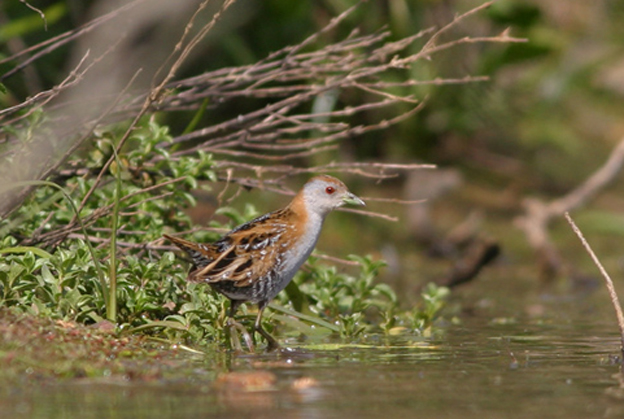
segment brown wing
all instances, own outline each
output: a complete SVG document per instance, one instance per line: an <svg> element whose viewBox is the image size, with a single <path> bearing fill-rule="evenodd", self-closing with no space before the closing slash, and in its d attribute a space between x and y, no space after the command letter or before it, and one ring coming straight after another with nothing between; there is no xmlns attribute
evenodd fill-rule
<svg viewBox="0 0 624 419"><path fill-rule="evenodd" d="M193 260L195 267L189 274L189 280L200 282L215 283L225 281L232 281L236 287L245 287L250 285L257 279L268 275L281 264L281 257L285 249L290 247L293 235L292 224L287 222L288 211L282 210L261 217L240 226L232 231L215 243L210 245L203 245L176 238L165 236L188 254Z"/></svg>
<svg viewBox="0 0 624 419"><path fill-rule="evenodd" d="M194 274L203 281L209 282L233 281L236 287L243 287L251 285L254 281L267 275L281 263L281 255L286 247L281 245L285 243L287 227L280 219L263 218L261 222L253 223L249 228L241 228L233 231L218 242L224 249L215 260ZM226 242L228 246L224 246Z"/></svg>

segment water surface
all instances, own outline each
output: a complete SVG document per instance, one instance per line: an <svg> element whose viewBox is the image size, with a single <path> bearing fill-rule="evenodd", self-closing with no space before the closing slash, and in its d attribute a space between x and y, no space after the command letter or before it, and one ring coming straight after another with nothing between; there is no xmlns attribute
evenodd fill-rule
<svg viewBox="0 0 624 419"><path fill-rule="evenodd" d="M132 381L109 382L105 379L82 379L48 383L18 383L0 393L0 417L54 418L194 418L205 417L228 418L246 417L331 418L396 418L405 417L450 418L530 417L553 418L624 417L624 389L620 385L616 358L619 353L619 339L612 324L545 324L538 322L499 324L482 318L445 328L443 335L433 340L407 336L393 338L373 337L363 344L320 349L306 348L310 355L284 359L249 357L231 359L214 372L214 362L208 362L200 356L190 355L171 369L179 367L192 372L183 377L136 383ZM257 382L238 384L216 379L229 371L258 373Z"/></svg>

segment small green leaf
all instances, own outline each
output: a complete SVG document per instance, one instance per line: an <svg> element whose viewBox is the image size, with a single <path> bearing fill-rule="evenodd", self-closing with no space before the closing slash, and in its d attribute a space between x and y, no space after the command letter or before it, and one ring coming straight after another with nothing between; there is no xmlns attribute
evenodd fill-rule
<svg viewBox="0 0 624 419"><path fill-rule="evenodd" d="M12 247L8 248L0 249L0 254L9 254L13 253L17 254L30 252L42 258L49 259L53 258L51 254L41 249L35 247L23 246Z"/></svg>

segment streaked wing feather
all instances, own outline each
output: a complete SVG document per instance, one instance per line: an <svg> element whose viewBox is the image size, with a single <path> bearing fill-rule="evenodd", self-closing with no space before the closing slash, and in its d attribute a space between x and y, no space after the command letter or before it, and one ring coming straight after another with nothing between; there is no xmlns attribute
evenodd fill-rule
<svg viewBox="0 0 624 419"><path fill-rule="evenodd" d="M272 245L282 236L284 229L276 229L272 223L264 223L251 230L243 230L237 231L225 237L231 243L229 248L223 252L211 263L196 273L196 276L207 282L234 281L236 287L243 287L251 285L256 279L266 276L279 264L279 246Z"/></svg>
<svg viewBox="0 0 624 419"><path fill-rule="evenodd" d="M189 279L199 282L217 283L224 281L232 281L236 287L245 287L250 285L256 280L270 274L272 270L277 269L281 261L281 252L291 244L288 235L289 231L287 219L291 214L286 210L280 210L265 215L242 225L238 227L213 244L207 246L168 236L166 237L191 256L196 268L189 273Z"/></svg>

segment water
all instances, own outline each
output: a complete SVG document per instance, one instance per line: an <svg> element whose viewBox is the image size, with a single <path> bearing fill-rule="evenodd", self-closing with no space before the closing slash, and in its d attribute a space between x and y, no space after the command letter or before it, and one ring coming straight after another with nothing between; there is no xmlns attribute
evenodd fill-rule
<svg viewBox="0 0 624 419"><path fill-rule="evenodd" d="M613 322L597 323L569 322L558 324L530 321L501 324L485 319L468 319L460 326L448 326L441 337L428 341L413 337L371 339L371 344L320 350L307 349L315 356L284 359L250 357L234 359L224 370L255 373L241 384L231 375L216 381L217 374L202 357L191 356L180 362L192 367L192 374L174 379L162 379L147 383L82 380L24 385L19 383L0 394L0 417L15 418L195 418L204 417L227 418L394 418L409 417L438 418L559 418L624 417L624 389L619 380L619 367L613 359L619 355L619 339Z"/></svg>

